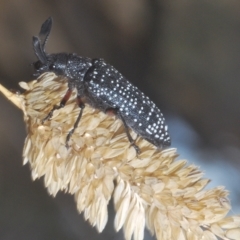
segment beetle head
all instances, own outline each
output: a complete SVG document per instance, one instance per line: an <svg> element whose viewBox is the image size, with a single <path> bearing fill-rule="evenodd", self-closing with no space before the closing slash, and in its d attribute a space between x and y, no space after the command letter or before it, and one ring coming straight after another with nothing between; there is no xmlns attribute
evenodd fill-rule
<svg viewBox="0 0 240 240"><path fill-rule="evenodd" d="M53 72L58 75L64 75L65 73L66 66L67 64L68 54L64 53L57 53L59 54L55 54L45 55L46 57L47 58L43 61L39 60L33 63L32 65L34 66L35 72L34 76L38 77L40 75L45 72Z"/></svg>

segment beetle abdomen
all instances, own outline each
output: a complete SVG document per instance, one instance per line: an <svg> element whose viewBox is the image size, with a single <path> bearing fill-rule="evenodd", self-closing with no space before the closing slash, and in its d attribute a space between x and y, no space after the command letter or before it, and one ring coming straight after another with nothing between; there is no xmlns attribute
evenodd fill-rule
<svg viewBox="0 0 240 240"><path fill-rule="evenodd" d="M96 103L95 107L93 102L93 107L102 108L106 108L100 110L105 110L108 108L114 108L118 110L124 119L128 127L132 128L135 132L159 148L170 145L170 139L164 117L163 116L159 108L143 93L135 86L130 83L127 79L112 66L106 63L101 59L97 60L93 60L93 65L84 78L86 82L88 91L92 99L94 98Z"/></svg>

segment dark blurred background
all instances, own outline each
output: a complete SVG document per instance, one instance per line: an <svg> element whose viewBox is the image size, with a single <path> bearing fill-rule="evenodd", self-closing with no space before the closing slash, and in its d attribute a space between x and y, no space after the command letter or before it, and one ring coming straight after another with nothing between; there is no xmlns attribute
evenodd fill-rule
<svg viewBox="0 0 240 240"><path fill-rule="evenodd" d="M207 177L212 179L211 187L223 184L230 192L230 197L233 207L231 214L240 213L240 191L239 187L240 177L240 95L240 1L209 0L188 0L171 1L151 0L78 0L73 1L55 0L32 1L28 0L2 0L0 4L0 82L8 88L19 89L18 82L32 80L32 70L29 64L36 60L32 47L32 36L38 34L42 23L51 15L55 21L47 47L47 53L62 52L75 52L80 55L95 58L101 57L113 65L130 80L154 100L163 112L167 120L172 138L172 146L177 148L181 158L185 158L201 167ZM42 180L32 182L29 166L22 167L22 150L26 134L21 112L0 94L0 240L67 239L73 240L90 239L123 239L122 233L115 233L113 227L114 211L111 203L108 225L100 236L96 230L83 220L83 216L77 213L73 197L62 193L58 194L56 198L49 196L43 185ZM144 239L151 239L147 232Z"/></svg>

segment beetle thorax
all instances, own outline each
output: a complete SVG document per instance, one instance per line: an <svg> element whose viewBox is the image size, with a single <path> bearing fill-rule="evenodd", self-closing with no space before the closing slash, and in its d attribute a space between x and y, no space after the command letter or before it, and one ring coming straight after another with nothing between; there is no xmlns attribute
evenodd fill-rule
<svg viewBox="0 0 240 240"><path fill-rule="evenodd" d="M89 68L92 66L91 59L89 58L77 56L76 54L68 54L68 58L67 63L65 70L65 76L69 77L67 78L80 82L78 81L83 81L85 75Z"/></svg>

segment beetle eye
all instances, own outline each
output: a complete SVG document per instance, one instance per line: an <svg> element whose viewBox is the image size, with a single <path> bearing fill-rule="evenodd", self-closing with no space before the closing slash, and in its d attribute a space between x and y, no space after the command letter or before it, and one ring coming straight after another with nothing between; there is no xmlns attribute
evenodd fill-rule
<svg viewBox="0 0 240 240"><path fill-rule="evenodd" d="M42 67L42 63L39 61L35 62L34 61L33 65L36 70L38 70Z"/></svg>
<svg viewBox="0 0 240 240"><path fill-rule="evenodd" d="M55 65L54 64L50 64L49 66L49 70L54 70L55 69Z"/></svg>

